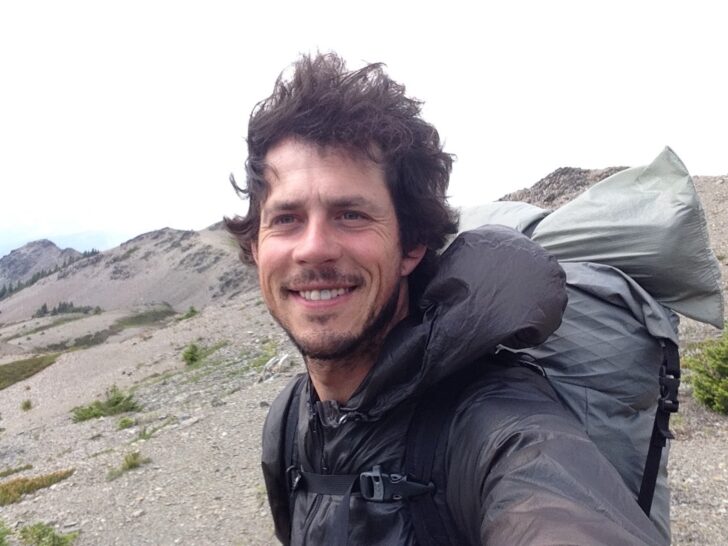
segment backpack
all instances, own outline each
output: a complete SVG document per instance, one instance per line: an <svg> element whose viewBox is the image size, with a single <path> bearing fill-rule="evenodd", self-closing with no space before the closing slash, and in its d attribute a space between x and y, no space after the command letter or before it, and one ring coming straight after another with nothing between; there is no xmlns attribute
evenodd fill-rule
<svg viewBox="0 0 728 546"><path fill-rule="evenodd" d="M546 376L564 405L583 426L590 438L617 470L639 504L669 543L669 491L667 485L667 458L670 414L677 411L680 376L676 311L706 323L722 325L723 313L718 262L710 249L703 211L687 171L673 151L668 148L649 166L622 171L606 179L554 213L521 203L494 203L463 213L463 228L490 223L506 225L528 235L558 258L565 272L569 300L560 328L541 345L528 349L501 348L497 358L506 363L526 366ZM288 480L291 508L298 480L304 477L308 491L334 495L359 494L375 503L407 498L419 544L459 544L451 517L436 506L434 493L445 490L447 480L437 455L445 452L449 429L460 394L471 378L458 373L420 400L406 436L405 475L387 475L377 469L354 476L297 475L297 455L294 451L297 411L287 411L283 454L291 474ZM334 520L343 545L348 527L348 501ZM287 408L296 407L303 385L302 379L294 390L293 400ZM624 226L625 211L635 211Z"/></svg>

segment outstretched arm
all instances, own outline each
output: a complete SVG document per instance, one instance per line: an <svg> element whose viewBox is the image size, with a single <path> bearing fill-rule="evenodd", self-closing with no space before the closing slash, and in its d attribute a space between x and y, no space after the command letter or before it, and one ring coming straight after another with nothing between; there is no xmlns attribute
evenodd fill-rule
<svg viewBox="0 0 728 546"><path fill-rule="evenodd" d="M651 522L644 514L616 471L588 438L576 420L564 410L545 379L529 370L517 368L495 370L469 394L459 408L451 428L448 449L448 505L457 524L472 544L545 545L582 544L660 544L664 542Z"/></svg>

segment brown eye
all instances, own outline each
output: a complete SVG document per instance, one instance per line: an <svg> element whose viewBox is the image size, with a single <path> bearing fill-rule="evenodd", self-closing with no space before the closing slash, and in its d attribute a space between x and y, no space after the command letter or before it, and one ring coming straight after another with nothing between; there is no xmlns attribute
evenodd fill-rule
<svg viewBox="0 0 728 546"><path fill-rule="evenodd" d="M364 217L361 213L354 211L345 211L340 216L342 220L350 221L354 221L363 219Z"/></svg>
<svg viewBox="0 0 728 546"><path fill-rule="evenodd" d="M271 225L282 225L291 224L295 222L295 216L291 215L280 215L272 219Z"/></svg>

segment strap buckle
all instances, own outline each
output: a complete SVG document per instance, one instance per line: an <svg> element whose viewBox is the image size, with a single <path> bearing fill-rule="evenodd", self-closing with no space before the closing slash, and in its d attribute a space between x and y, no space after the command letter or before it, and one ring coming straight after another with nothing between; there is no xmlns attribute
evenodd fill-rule
<svg viewBox="0 0 728 546"><path fill-rule="evenodd" d="M406 475L396 474L389 474L382 472L380 465L375 465L371 471L362 472L359 476L359 487L361 495L365 500L373 502L381 502L398 501L403 499L428 493L434 492L435 486L432 482L425 484L414 481L409 481Z"/></svg>
<svg viewBox="0 0 728 546"><path fill-rule="evenodd" d="M666 412L671 413L677 412L679 407L678 394L680 383L680 371L671 373L667 365L663 363L660 369L659 383L660 387L659 409Z"/></svg>
<svg viewBox="0 0 728 546"><path fill-rule="evenodd" d="M302 473L300 469L296 465L291 465L285 470L286 481L288 489L291 493L295 492L301 483Z"/></svg>

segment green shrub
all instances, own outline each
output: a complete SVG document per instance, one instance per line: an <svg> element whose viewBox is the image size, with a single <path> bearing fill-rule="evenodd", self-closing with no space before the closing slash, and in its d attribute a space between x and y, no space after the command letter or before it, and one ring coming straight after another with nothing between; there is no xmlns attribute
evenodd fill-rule
<svg viewBox="0 0 728 546"><path fill-rule="evenodd" d="M249 368L258 371L262 370L266 363L277 354L278 348L277 344L274 340L263 339L259 354L249 361Z"/></svg>
<svg viewBox="0 0 728 546"><path fill-rule="evenodd" d="M177 421L177 419L168 417L160 424L154 427L149 428L145 426L141 427L138 431L136 439L133 441L145 441L151 439L155 433L169 425Z"/></svg>
<svg viewBox="0 0 728 546"><path fill-rule="evenodd" d="M20 537L23 544L30 546L71 546L79 534L78 531L70 533L58 533L50 526L44 523L37 523L33 525L23 527L20 531Z"/></svg>
<svg viewBox="0 0 728 546"><path fill-rule="evenodd" d="M216 343L210 346L198 346L196 343L192 343L186 347L182 354L182 358L187 365L194 368L198 364L200 364L220 349L228 344L228 341L224 340Z"/></svg>
<svg viewBox="0 0 728 546"><path fill-rule="evenodd" d="M143 457L139 451L135 451L126 454L120 467L113 469L108 473L107 478L110 481L114 480L120 476L125 472L138 468L142 465L151 462L151 459Z"/></svg>
<svg viewBox="0 0 728 546"><path fill-rule="evenodd" d="M31 399L26 399L21 402L21 406L20 406L23 411L28 411L33 408L32 403Z"/></svg>
<svg viewBox="0 0 728 546"><path fill-rule="evenodd" d="M2 520L0 520L0 546L8 546L7 538L12 532Z"/></svg>
<svg viewBox="0 0 728 546"><path fill-rule="evenodd" d="M690 381L693 386L695 398L713 411L728 415L728 323L723 333L718 340L704 342L698 350L698 354L685 358L685 366L692 371Z"/></svg>
<svg viewBox="0 0 728 546"><path fill-rule="evenodd" d="M130 428L136 425L136 420L132 418L128 417L122 417L119 421L117 425L117 429L120 430Z"/></svg>
<svg viewBox="0 0 728 546"><path fill-rule="evenodd" d="M154 434L155 430L150 430L146 428L148 427L142 427L138 432L137 436L137 440L147 440L151 438L152 438L153 434Z"/></svg>
<svg viewBox="0 0 728 546"><path fill-rule="evenodd" d="M150 462L150 458L142 458L140 451L134 451L126 454L123 461L121 468L125 471L131 470L139 467L143 464Z"/></svg>
<svg viewBox="0 0 728 546"><path fill-rule="evenodd" d="M199 347L196 344L192 343L186 347L182 354L182 357L185 363L189 366L191 366L197 363L201 360L201 352Z"/></svg>
<svg viewBox="0 0 728 546"><path fill-rule="evenodd" d="M106 391L106 400L97 401L85 406L79 406L72 409L72 416L73 422L79 422L104 416L118 415L122 413L138 411L141 410L141 406L134 399L132 394L125 394L115 386Z"/></svg>
<svg viewBox="0 0 728 546"><path fill-rule="evenodd" d="M194 306L190 306L187 312L182 316L181 316L179 320L185 320L193 317L197 315L198 313Z"/></svg>

